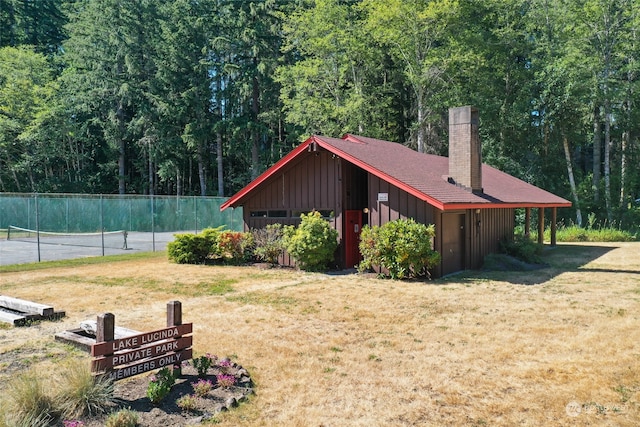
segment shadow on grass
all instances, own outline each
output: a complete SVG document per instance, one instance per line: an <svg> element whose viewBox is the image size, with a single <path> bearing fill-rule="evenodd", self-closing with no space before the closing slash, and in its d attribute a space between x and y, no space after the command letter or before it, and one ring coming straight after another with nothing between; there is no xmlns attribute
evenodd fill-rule
<svg viewBox="0 0 640 427"><path fill-rule="evenodd" d="M639 273L635 271L591 268L582 268L587 264L618 248L617 246L599 246L596 242L592 245L577 245L565 244L554 247L546 246L542 255L543 265L531 265L519 267L515 264L510 264L503 268L493 266L493 269L468 270L433 281L433 284L441 284L473 282L480 280L496 280L508 282L513 284L530 285L542 284L563 273L575 271L590 272ZM510 268L517 268L516 270Z"/></svg>

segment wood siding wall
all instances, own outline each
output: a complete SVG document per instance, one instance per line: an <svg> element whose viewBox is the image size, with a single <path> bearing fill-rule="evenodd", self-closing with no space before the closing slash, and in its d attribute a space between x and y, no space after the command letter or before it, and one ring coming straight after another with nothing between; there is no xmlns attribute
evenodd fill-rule
<svg viewBox="0 0 640 427"><path fill-rule="evenodd" d="M387 222L399 219L405 219L412 218L417 222L426 224L430 224L434 223L436 209L427 203L392 185L372 175L369 175L369 215L368 222L371 226L382 225ZM388 195L388 201L378 201L378 196L385 193Z"/></svg>
<svg viewBox="0 0 640 427"><path fill-rule="evenodd" d="M265 228L267 224L278 223L286 225L297 225L300 221L300 213L315 210L323 212L333 212L334 216L330 220L331 226L338 230L340 241L342 237L342 181L341 160L324 150L310 152L288 167L276 176L272 177L263 184L258 191L254 191L243 205L244 226L245 230ZM284 258L280 260L283 265L293 265L295 264L286 253ZM251 216L262 212L267 216Z"/></svg>
<svg viewBox="0 0 640 427"><path fill-rule="evenodd" d="M467 234L467 241L469 244L468 257L469 263L466 268L476 269L481 267L485 256L489 254L499 252L500 241L504 239L512 239L514 235L515 221L515 213L514 209L481 209L479 214L476 214L474 209L467 211L468 224L467 230L471 231Z"/></svg>

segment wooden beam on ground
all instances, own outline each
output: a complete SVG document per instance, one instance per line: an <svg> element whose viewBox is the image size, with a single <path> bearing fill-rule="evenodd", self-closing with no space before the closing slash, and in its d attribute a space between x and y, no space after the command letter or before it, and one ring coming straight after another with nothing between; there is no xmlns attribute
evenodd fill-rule
<svg viewBox="0 0 640 427"><path fill-rule="evenodd" d="M41 304L26 300L5 296L0 295L0 307L5 307L12 310L17 311L28 313L32 313L39 314L42 316L50 316L54 314L54 307L42 304Z"/></svg>
<svg viewBox="0 0 640 427"><path fill-rule="evenodd" d="M13 326L17 326L24 325L27 321L27 320L25 316L12 313L3 311L0 311L0 322L9 323L15 325Z"/></svg>

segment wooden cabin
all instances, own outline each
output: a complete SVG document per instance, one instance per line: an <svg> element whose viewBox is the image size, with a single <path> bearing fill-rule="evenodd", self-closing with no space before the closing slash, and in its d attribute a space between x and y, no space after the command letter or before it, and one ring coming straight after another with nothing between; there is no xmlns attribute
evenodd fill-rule
<svg viewBox="0 0 640 427"><path fill-rule="evenodd" d="M340 138L313 135L224 203L220 208L243 206L244 230L264 228L269 223L298 224L300 215L315 210L321 212L338 232L340 241L338 262L344 268L354 267L361 260L358 248L360 230L364 224L379 225L401 218L412 218L418 222L435 225L434 249L442 255L440 264L433 273L437 277L466 269L481 268L484 257L499 250L499 241L514 237L515 208L526 208L526 232L528 232L531 209L536 207L541 230L544 223L544 209L552 209L552 244L555 244L555 220L557 208L571 206L571 202L482 163L481 146L478 129L479 119L477 109L469 106L449 109L449 157L419 153L397 143L348 134ZM283 262L292 266L293 261L285 256Z"/></svg>

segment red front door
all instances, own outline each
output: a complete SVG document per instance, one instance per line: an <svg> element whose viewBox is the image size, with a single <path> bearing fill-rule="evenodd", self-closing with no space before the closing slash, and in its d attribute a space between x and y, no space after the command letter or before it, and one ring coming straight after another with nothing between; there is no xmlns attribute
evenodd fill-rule
<svg viewBox="0 0 640 427"><path fill-rule="evenodd" d="M351 268L358 264L361 260L361 255L359 250L360 234L362 226L362 212L359 210L347 210L345 213L345 222L343 232L344 236L345 254L345 268Z"/></svg>

